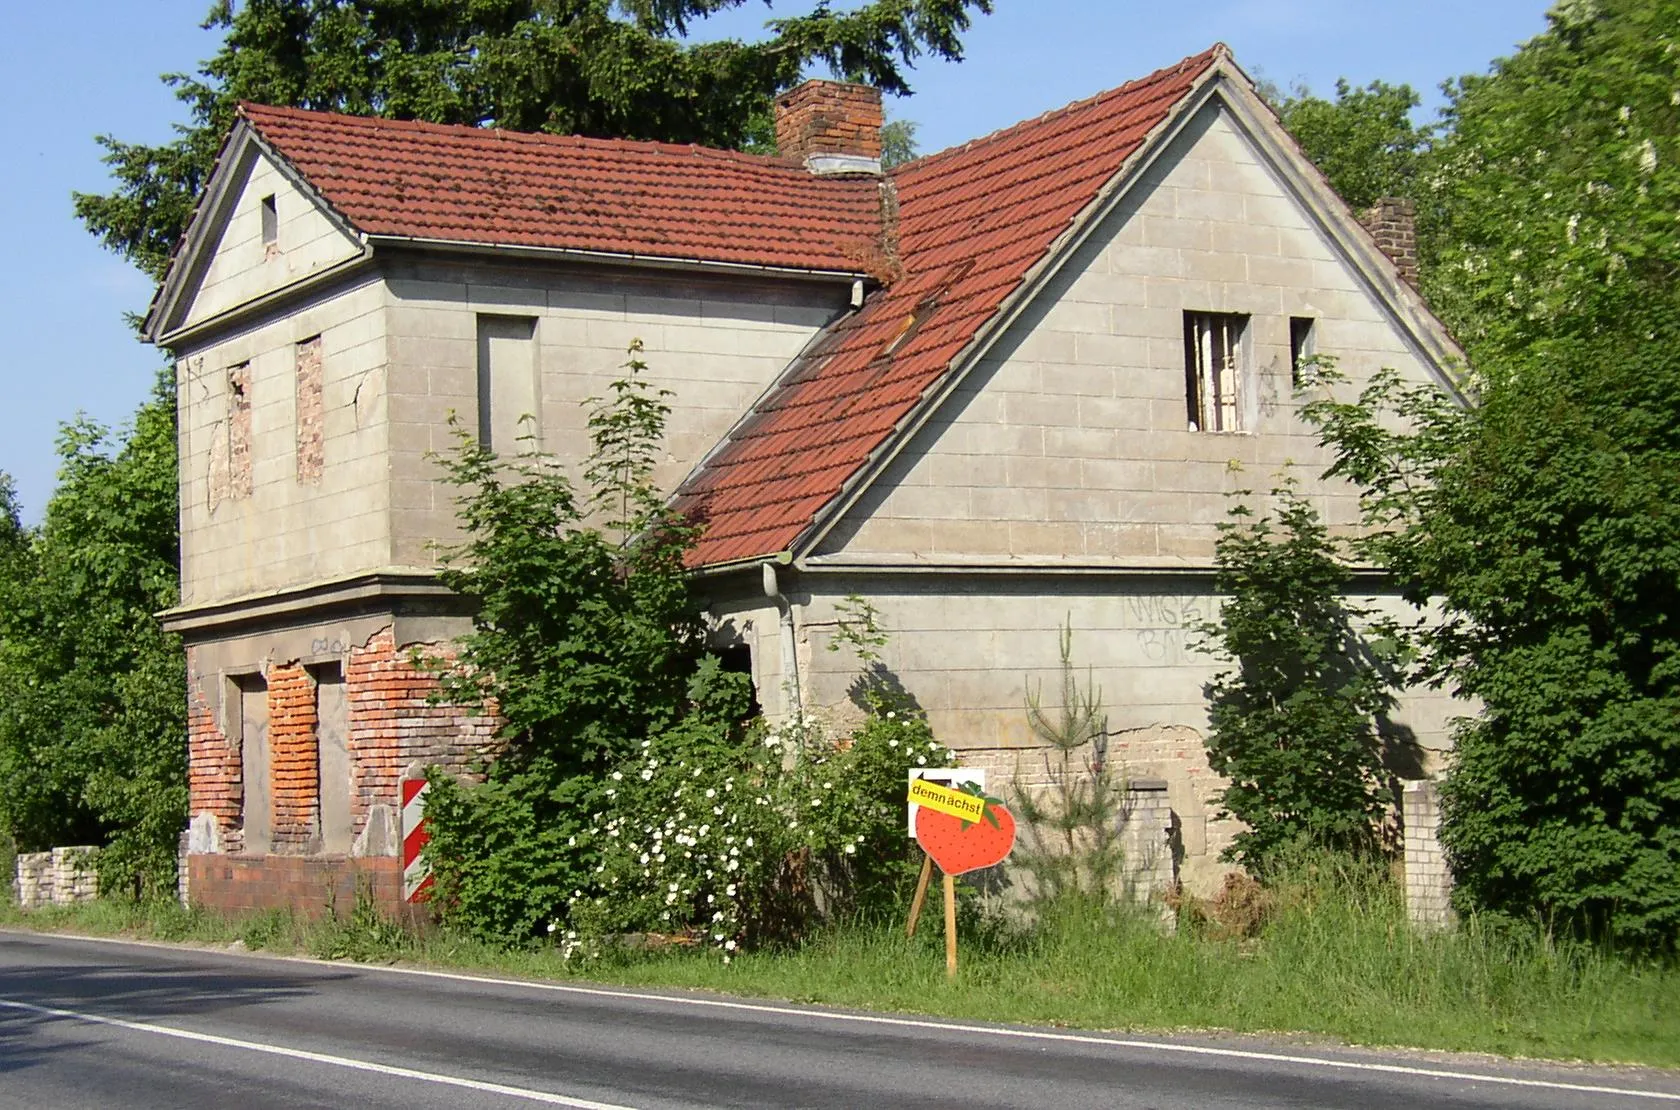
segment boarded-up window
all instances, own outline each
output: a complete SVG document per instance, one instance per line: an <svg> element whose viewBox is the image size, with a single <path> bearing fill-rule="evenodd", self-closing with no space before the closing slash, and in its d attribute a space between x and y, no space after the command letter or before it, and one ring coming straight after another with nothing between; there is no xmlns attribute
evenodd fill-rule
<svg viewBox="0 0 1680 1110"><path fill-rule="evenodd" d="M528 317L478 316L478 434L481 444L506 455L540 445L540 395L535 336L535 320Z"/></svg>
<svg viewBox="0 0 1680 1110"><path fill-rule="evenodd" d="M1245 315L1187 312L1184 316L1185 368L1188 424L1191 430L1225 432L1242 430L1242 345L1249 318Z"/></svg>
<svg viewBox="0 0 1680 1110"><path fill-rule="evenodd" d="M266 680L261 675L243 675L233 681L234 700L237 707L243 790L242 804L243 848L246 853L268 853L272 839L268 692Z"/></svg>
<svg viewBox="0 0 1680 1110"><path fill-rule="evenodd" d="M316 682L317 761L321 851L330 854L349 854L352 845L351 770L348 742L349 738L348 705L342 667L335 663L312 668Z"/></svg>
<svg viewBox="0 0 1680 1110"><path fill-rule="evenodd" d="M229 496L235 499L248 498L252 492L252 378L250 365L246 363L231 368L228 373L228 422Z"/></svg>
<svg viewBox="0 0 1680 1110"><path fill-rule="evenodd" d="M320 335L297 343L295 350L297 439L297 479L300 484L319 484L324 470L324 422L322 348Z"/></svg>

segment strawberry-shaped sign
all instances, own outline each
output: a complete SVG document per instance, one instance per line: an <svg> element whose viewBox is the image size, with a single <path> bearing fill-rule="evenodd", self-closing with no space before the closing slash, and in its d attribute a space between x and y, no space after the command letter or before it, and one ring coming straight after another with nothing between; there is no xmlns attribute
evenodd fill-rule
<svg viewBox="0 0 1680 1110"><path fill-rule="evenodd" d="M952 788L917 778L911 784L909 800L916 805L913 818L913 831L919 844L948 877L996 866L1007 857L1013 846L1016 829L1015 820L1000 799L987 795L982 788L968 782Z"/></svg>

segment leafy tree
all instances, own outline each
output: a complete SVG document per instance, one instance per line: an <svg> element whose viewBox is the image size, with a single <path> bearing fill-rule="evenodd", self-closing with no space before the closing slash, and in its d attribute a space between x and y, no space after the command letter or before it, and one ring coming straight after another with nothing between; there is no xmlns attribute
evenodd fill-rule
<svg viewBox="0 0 1680 1110"><path fill-rule="evenodd" d="M1212 726L1206 740L1211 769L1231 780L1220 799L1225 811L1247 825L1224 855L1262 876L1301 844L1368 855L1379 846L1378 824L1393 803L1383 775L1379 718L1391 706L1392 670L1387 660L1367 644L1354 625L1369 616L1343 600L1348 574L1315 510L1291 482L1273 490L1276 512L1256 518L1244 501L1251 491L1240 491L1216 542L1217 588L1226 598L1217 621L1203 624L1201 634L1236 667L1219 673L1207 686Z"/></svg>
<svg viewBox="0 0 1680 1110"><path fill-rule="evenodd" d="M1484 708L1456 729L1454 757L1444 784L1444 840L1453 864L1459 908L1520 916L1540 915L1558 927L1650 948L1674 948L1680 937L1680 668L1680 404L1680 317L1660 302L1623 321L1622 333L1544 341L1505 361L1484 363L1481 403L1463 411L1435 391L1383 375L1354 403L1317 402L1308 411L1339 458L1334 469L1365 489L1370 552L1389 566L1410 601L1439 604L1443 619L1421 629L1428 675Z"/></svg>
<svg viewBox="0 0 1680 1110"><path fill-rule="evenodd" d="M1345 78L1337 81L1334 101L1318 97L1302 86L1289 95L1273 97L1280 119L1300 144L1304 154L1324 173L1339 195L1357 211L1370 207L1382 198L1393 196L1416 198L1420 165L1428 148L1428 129L1415 126L1410 115L1420 102L1419 95L1408 85L1375 81L1362 88L1352 87Z"/></svg>
<svg viewBox="0 0 1680 1110"><path fill-rule="evenodd" d="M445 481L454 486L464 543L441 551L442 580L474 608L474 624L452 660L434 660L447 698L463 704L493 706L502 718L502 749L488 765L486 783L468 791L443 778L430 805L438 878L476 932L507 937L529 936L571 890L588 885L585 857L567 849L601 801L604 775L648 737L677 725L690 705L689 686L704 649L704 626L682 562L695 530L668 510L651 477L668 410L663 393L648 385L638 343L608 398L594 399L589 424L594 444L581 497L554 458L536 451L501 458L458 427L455 453L441 460Z"/></svg>
<svg viewBox="0 0 1680 1110"><path fill-rule="evenodd" d="M892 120L885 123L882 130L882 167L891 169L914 160L918 156L916 136L918 123L908 120Z"/></svg>
<svg viewBox="0 0 1680 1110"><path fill-rule="evenodd" d="M0 820L25 851L69 843L104 843L100 880L106 889L168 890L174 882L176 836L186 820L184 666L179 640L163 631L152 614L176 603L178 544L173 375L166 372L130 427L120 434L84 421L67 425L60 437L60 480L40 527L23 534L8 495L0 499L0 576Z"/></svg>
<svg viewBox="0 0 1680 1110"><path fill-rule="evenodd" d="M1680 204L1680 53L1674 29L1680 26L1680 0L1570 0L1551 9L1548 29L1484 75L1463 78L1449 87L1448 136L1431 158L1429 208L1442 221L1438 232L1420 243L1425 293L1476 361L1516 353L1535 340L1615 332L1650 299L1680 304L1680 241L1673 216Z"/></svg>
<svg viewBox="0 0 1680 1110"><path fill-rule="evenodd" d="M92 233L155 277L161 277L240 100L445 123L491 124L512 129L740 147L768 117L771 98L799 81L803 67L816 63L899 95L910 91L905 71L922 55L956 60L973 13L989 14L992 0L874 0L844 12L823 4L807 15L770 20L763 41L688 42L688 28L743 0L522 0L245 0L217 0L204 26L227 29L223 46L196 74L168 76L191 116L174 141L154 147L101 136L118 189L107 195L79 194L76 211Z"/></svg>

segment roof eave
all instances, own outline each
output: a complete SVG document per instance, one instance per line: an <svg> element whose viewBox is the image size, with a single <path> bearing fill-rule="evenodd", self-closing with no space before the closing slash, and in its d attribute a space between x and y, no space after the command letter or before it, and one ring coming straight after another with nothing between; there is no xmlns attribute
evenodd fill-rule
<svg viewBox="0 0 1680 1110"><path fill-rule="evenodd" d="M864 272L844 270L719 261L692 257L662 256L631 252L617 252L534 245L511 245L477 241L388 234L369 234L364 237L370 247L378 247L492 255L500 257L533 257L599 264L697 272L761 276L835 284L872 280Z"/></svg>

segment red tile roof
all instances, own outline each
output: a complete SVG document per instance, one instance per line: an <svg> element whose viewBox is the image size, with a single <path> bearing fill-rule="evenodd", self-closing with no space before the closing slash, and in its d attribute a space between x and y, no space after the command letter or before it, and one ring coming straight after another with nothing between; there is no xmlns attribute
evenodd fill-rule
<svg viewBox="0 0 1680 1110"><path fill-rule="evenodd" d="M898 251L903 277L872 293L861 310L836 324L800 358L678 494L677 507L704 521L707 529L690 560L695 565L714 565L787 551L951 368L953 360L997 314L1028 273L1215 62L1221 46L1142 79L957 148L911 163L895 174L899 203Z"/></svg>
<svg viewBox="0 0 1680 1110"><path fill-rule="evenodd" d="M559 136L340 115L246 103L239 114L354 227L365 234L507 246L560 248L711 262L863 273L878 238L880 215L879 183L869 179L816 177L795 161L671 144Z"/></svg>

